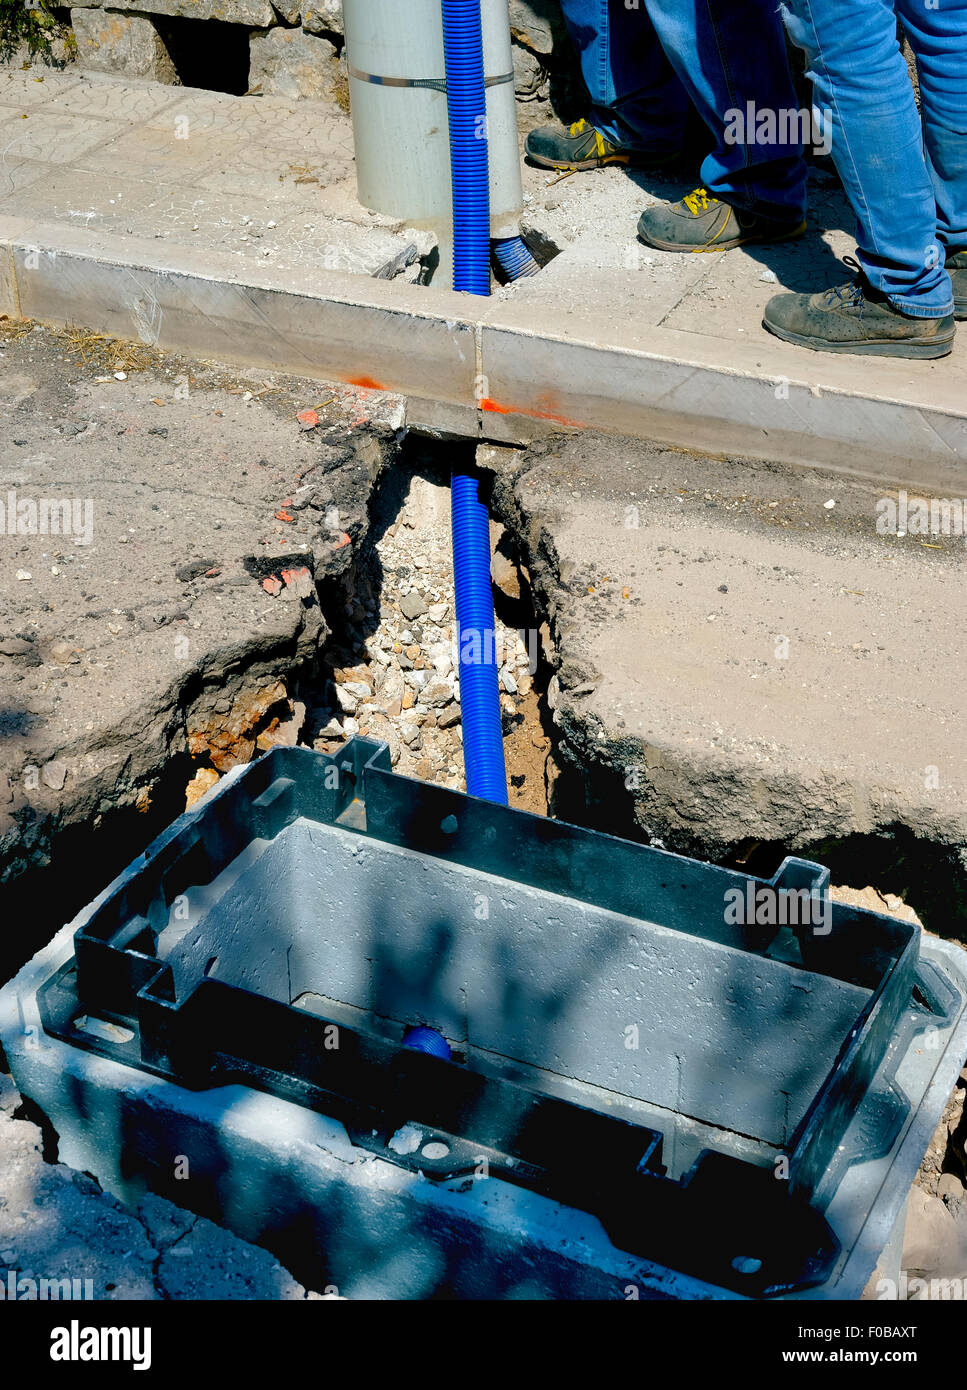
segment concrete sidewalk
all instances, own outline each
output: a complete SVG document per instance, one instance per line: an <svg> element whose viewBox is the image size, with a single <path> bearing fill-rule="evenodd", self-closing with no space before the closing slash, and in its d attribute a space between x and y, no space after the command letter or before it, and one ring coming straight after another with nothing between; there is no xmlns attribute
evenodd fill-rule
<svg viewBox="0 0 967 1390"><path fill-rule="evenodd" d="M213 1223L149 1194L135 1207L126 1208L88 1176L44 1155L44 1135L37 1125L19 1113L21 1098L8 1075L0 1068L0 1283L8 1301L14 1288L18 1301L37 1301L39 1288L61 1287L50 1298L64 1297L64 1280L73 1300L150 1301L190 1298L300 1301L325 1299L326 1295L306 1290L264 1249L248 1244Z"/></svg>
<svg viewBox="0 0 967 1390"><path fill-rule="evenodd" d="M256 96L240 97L97 75L0 69L0 313L87 325L172 350L398 391L410 398L410 423L517 443L561 426L587 426L706 449L811 464L957 492L967 463L967 345L939 363L920 363L815 354L780 343L760 329L762 307L779 288L813 289L848 278L836 258L852 249L849 212L834 183L814 178L813 227L803 243L692 258L647 251L635 238L637 216L648 201L680 197L684 186L611 169L566 178L527 168L525 223L553 240L563 251L538 278L500 290L487 302L439 288L372 279L373 272L412 242L425 255L428 235L367 212L356 202L350 122L336 105Z"/></svg>
<svg viewBox="0 0 967 1390"><path fill-rule="evenodd" d="M240 279L264 264L300 272L308 282L315 271L326 269L371 274L407 243L385 220L368 213L356 203L350 119L335 106L314 102L289 102L273 97L240 97L143 81L125 81L100 74L0 68L0 208L7 215L203 251L227 252L237 257Z"/></svg>

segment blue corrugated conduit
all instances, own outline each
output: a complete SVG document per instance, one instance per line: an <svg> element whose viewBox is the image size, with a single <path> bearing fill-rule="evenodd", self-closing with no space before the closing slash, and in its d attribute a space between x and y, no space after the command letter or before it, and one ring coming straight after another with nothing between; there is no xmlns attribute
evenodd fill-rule
<svg viewBox="0 0 967 1390"><path fill-rule="evenodd" d="M479 500L477 478L470 473L454 472L451 485L453 549L457 624L459 643L459 672L464 758L468 794L507 805L507 788L499 696L494 606L491 584L491 560L488 510Z"/></svg>
<svg viewBox="0 0 967 1390"><path fill-rule="evenodd" d="M420 1025L410 1028L403 1039L403 1046L409 1049L426 1053L444 1060L450 1060L452 1055L450 1047L443 1035L437 1031L428 1027Z"/></svg>
<svg viewBox="0 0 967 1390"><path fill-rule="evenodd" d="M479 499L476 475L457 471L452 475L452 525L462 730L468 794L504 804L508 799L500 712L488 512ZM487 296L490 291L490 225L489 176L483 50L479 0L442 0L453 193L454 289Z"/></svg>
<svg viewBox="0 0 967 1390"><path fill-rule="evenodd" d="M442 0L442 7L452 180L454 255L453 289L483 295L490 294L490 217L489 172L483 49L480 6L479 0Z"/></svg>
<svg viewBox="0 0 967 1390"><path fill-rule="evenodd" d="M512 238L493 240L493 256L507 280L512 281L537 274L541 268L520 236Z"/></svg>

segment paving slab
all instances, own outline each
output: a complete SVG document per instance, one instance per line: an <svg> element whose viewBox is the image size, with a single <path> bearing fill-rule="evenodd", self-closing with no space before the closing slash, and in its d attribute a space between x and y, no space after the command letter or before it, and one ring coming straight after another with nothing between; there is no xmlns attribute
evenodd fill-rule
<svg viewBox="0 0 967 1390"><path fill-rule="evenodd" d="M667 179L611 168L565 178L525 165L523 223L561 251L539 277L499 289L488 302L438 287L383 281L380 302L414 324L410 351L387 357L370 315L372 274L412 243L426 257L433 236L363 209L356 197L350 117L333 102L230 95L92 73L0 71L0 216L40 228L47 254L28 274L9 220L2 236L15 253L14 310L64 324L71 316L62 282L73 259L86 283L83 318L94 328L140 336L139 320L118 321L132 262L162 279L177 274L195 308L162 316L157 342L183 351L185 312L199 317L189 351L205 333L211 282L233 278L251 293L221 307L225 331L211 350L226 359L278 365L273 334L253 336L245 299L278 293L278 275L287 276L284 311L291 339L311 340L322 300L343 303L353 363L341 372L332 352L305 352L299 370L320 379L362 377L411 398L409 420L416 427L520 443L562 427L599 430L948 488L960 482L967 462L967 350L960 342L947 360L923 363L816 354L776 341L760 327L763 306L778 289L816 289L848 278L840 259L853 250L851 213L834 179L820 169L812 174L810 234L797 244L710 256L679 256L648 250L634 231L643 206L679 196L695 177L686 168ZM469 348L461 342L462 380L439 373L440 352L427 346L454 323L471 328ZM210 255L232 258L231 268L212 269Z"/></svg>
<svg viewBox="0 0 967 1390"><path fill-rule="evenodd" d="M85 78L63 86L57 95L44 101L48 114L62 111L76 116L121 120L127 124L152 118L161 110L179 103L178 90L160 83L144 83L132 84L119 79L106 84L90 82ZM0 83L0 91L5 90Z"/></svg>
<svg viewBox="0 0 967 1390"><path fill-rule="evenodd" d="M239 254L256 253L276 265L310 269L301 239L293 238L293 222L315 236L317 265L324 266L327 244L353 242L353 270L369 275L409 244L398 224L368 212L356 203L351 125L347 116L334 105L313 101L286 101L271 96L246 98L94 73L22 73L0 65L0 212L31 216L55 225L77 223L123 236L156 237L196 251L226 244ZM116 194L118 184L155 184L149 222L125 219ZM317 207L323 189L341 191L339 234L326 237L327 219ZM194 204L223 207L218 222L180 214ZM41 185L30 202L8 201L27 183ZM65 204L63 174L70 174L71 199ZM430 246L425 233L416 234L423 250ZM234 239L219 234L234 224Z"/></svg>
<svg viewBox="0 0 967 1390"><path fill-rule="evenodd" d="M31 159L50 165L71 164L85 154L92 158L91 152L93 148L123 133L124 128L120 122L97 121L87 118L78 117L59 111L42 110L33 112L17 121L14 108L8 108L12 118L8 125L8 137L5 144L6 155L15 158Z"/></svg>
<svg viewBox="0 0 967 1390"><path fill-rule="evenodd" d="M47 167L33 161L7 157L0 164L0 196L5 196L44 178L47 172Z"/></svg>

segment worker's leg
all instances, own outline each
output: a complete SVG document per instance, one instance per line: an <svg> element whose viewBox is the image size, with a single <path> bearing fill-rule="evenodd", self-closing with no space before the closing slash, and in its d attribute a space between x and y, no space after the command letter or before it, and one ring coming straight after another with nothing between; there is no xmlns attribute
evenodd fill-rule
<svg viewBox="0 0 967 1390"><path fill-rule="evenodd" d="M881 0L785 0L784 13L791 38L807 54L808 72L814 84L814 103L830 127L832 157L858 219L858 260L871 286L907 315L931 318L951 312L951 289L937 237L937 201L923 151L923 133L910 78L897 38L894 6ZM942 0L942 9L958 11L951 23L962 23L966 12L960 0ZM941 11L923 8L920 23L935 23Z"/></svg>
<svg viewBox="0 0 967 1390"><path fill-rule="evenodd" d="M745 123L749 102L757 112L795 112L797 100L788 64L782 25L774 0L639 0L647 8L666 53L716 142L703 165L702 175L706 191L735 207L786 223L803 220L805 205L806 171L800 144L787 138L791 123L777 120L774 138L757 138L760 131L743 129L743 139L734 138L736 126L732 113L740 113Z"/></svg>
<svg viewBox="0 0 967 1390"><path fill-rule="evenodd" d="M947 269L953 283L956 317L967 317L967 0L945 0L937 8L926 7L921 0L900 0L899 9L912 47L917 58L927 167L935 197L937 238L945 250Z"/></svg>
<svg viewBox="0 0 967 1390"><path fill-rule="evenodd" d="M765 308L763 326L786 340L819 350L932 359L950 352L954 337L953 292L937 233L937 199L923 149L923 133L910 78L897 38L894 4L873 0L786 0L784 15L792 40L806 51L816 105L828 127L833 158L856 215L859 264L854 282L822 293L776 295ZM959 12L963 18L963 0L940 0ZM929 29L938 52L943 42L935 25Z"/></svg>
<svg viewBox="0 0 967 1390"><path fill-rule="evenodd" d="M561 7L581 63L582 73L593 103L588 118L597 131L616 146L649 147L664 144L670 152L680 148L682 128L689 110L689 98L665 55L645 8L629 8L625 0L561 0Z"/></svg>
<svg viewBox="0 0 967 1390"><path fill-rule="evenodd" d="M586 169L608 164L650 164L657 167L673 162L682 149L683 134L691 109L688 97L665 56L646 11L627 8L626 0L562 0L562 6L592 101L588 119L577 122L568 129L551 126L536 129L528 135L525 148L531 160L548 168Z"/></svg>

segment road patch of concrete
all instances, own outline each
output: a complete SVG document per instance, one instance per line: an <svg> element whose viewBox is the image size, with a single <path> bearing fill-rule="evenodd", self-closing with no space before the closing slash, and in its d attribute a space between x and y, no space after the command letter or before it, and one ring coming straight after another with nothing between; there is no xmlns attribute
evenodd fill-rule
<svg viewBox="0 0 967 1390"><path fill-rule="evenodd" d="M525 452L482 448L478 457L496 470L495 497L502 519L515 534L556 641L558 666L549 694L562 739L559 758L582 771L592 823L655 836L672 848L721 859L759 841L799 852L828 840L885 836L934 847L947 856L948 928L967 872L967 772L960 733L967 718L967 672L961 635L966 554L964 536L879 534L877 503L886 493L872 484L731 457L712 459L585 433L537 443Z"/></svg>

